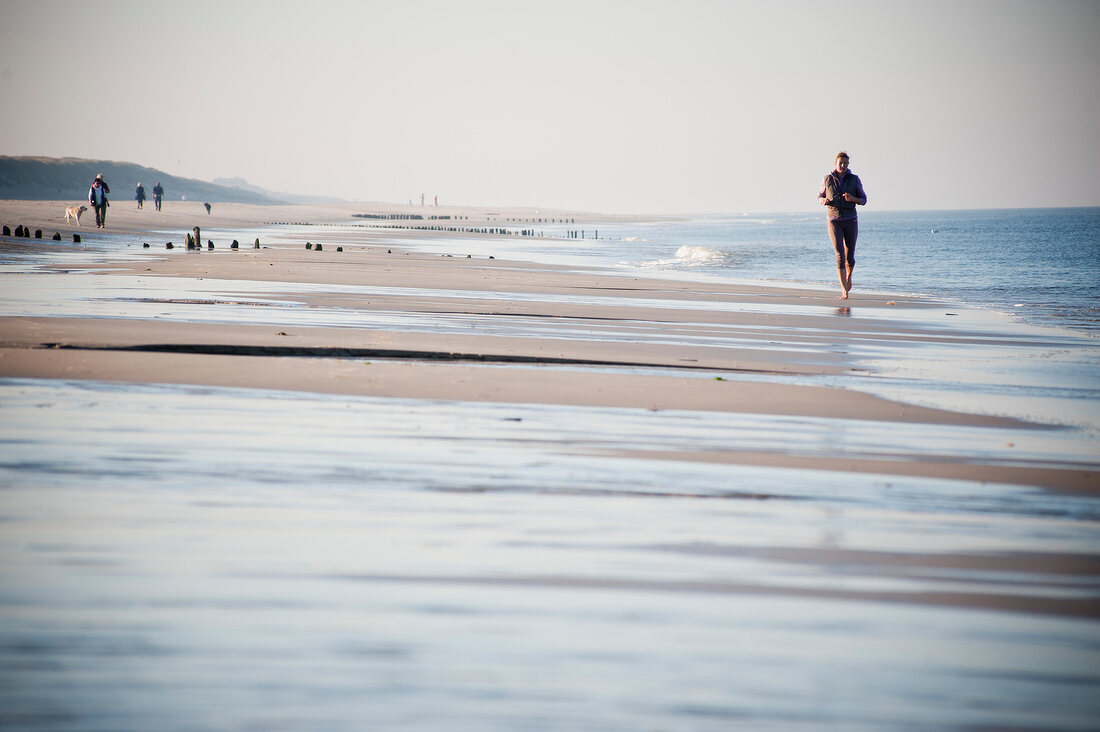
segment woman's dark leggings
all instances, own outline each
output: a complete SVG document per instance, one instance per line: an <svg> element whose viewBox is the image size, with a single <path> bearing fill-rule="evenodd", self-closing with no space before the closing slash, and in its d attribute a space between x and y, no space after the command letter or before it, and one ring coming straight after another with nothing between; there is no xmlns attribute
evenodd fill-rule
<svg viewBox="0 0 1100 732"><path fill-rule="evenodd" d="M846 262L848 268L854 267L855 261L855 249L858 232L858 220L854 219L828 221L829 235L836 252L838 269L843 268Z"/></svg>

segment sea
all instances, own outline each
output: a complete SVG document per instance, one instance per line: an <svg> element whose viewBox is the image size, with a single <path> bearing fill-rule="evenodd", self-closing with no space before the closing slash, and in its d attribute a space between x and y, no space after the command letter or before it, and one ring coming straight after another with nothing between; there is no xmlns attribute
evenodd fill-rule
<svg viewBox="0 0 1100 732"><path fill-rule="evenodd" d="M914 295L1008 313L1034 325L1063 327L1100 337L1100 207L1079 208L922 211L860 211L853 292ZM518 222L508 225L510 231L532 230L537 236L464 245L476 251L559 263L588 264L644 273L649 276L708 277L839 289L834 254L829 241L823 214L819 213L715 214L670 217L645 223L607 223L582 227L573 223ZM435 240L421 245L443 251L461 248L458 243Z"/></svg>
<svg viewBox="0 0 1100 732"><path fill-rule="evenodd" d="M1100 710L1100 496L942 477L711 462L691 457L712 452L787 454L804 460L923 461L1076 471L1100 471L1100 208L994 211L862 212L852 308L814 301L797 307L826 335L840 314L853 334L896 321L899 335L928 325L939 338L821 342L852 361L851 374L699 374L688 378L826 386L914 403L1021 418L1016 426L984 427L748 413L412 399L70 378L0 378L0 729L69 732L299 731L728 730L1096 730ZM216 266L233 238L300 250L303 241L335 245L378 243L454 257L493 257L644 276L836 290L835 261L820 214L686 216L599 224L500 221L516 236L370 231L348 221L209 232L215 253L145 248L135 235L87 231L82 244L44 242L33 251L0 245L0 317L83 317L253 324L293 332L313 326L358 328L366 341L397 327L444 335L478 329L515 338L651 339L666 346L682 336L670 326L642 334L631 321L586 322L515 315L307 306L305 295L320 288L367 296L383 288L219 280ZM86 264L201 255L212 265L204 279L154 277ZM718 348L792 347L722 330L711 337ZM569 304L592 295L496 292L478 295ZM897 310L882 299L919 294L948 306ZM386 297L423 298L411 288L385 288ZM672 297L647 302L646 309L685 307Z"/></svg>

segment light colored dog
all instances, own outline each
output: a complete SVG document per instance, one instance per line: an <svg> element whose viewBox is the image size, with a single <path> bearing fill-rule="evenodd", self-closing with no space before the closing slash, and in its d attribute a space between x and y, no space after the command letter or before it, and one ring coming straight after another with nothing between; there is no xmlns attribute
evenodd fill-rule
<svg viewBox="0 0 1100 732"><path fill-rule="evenodd" d="M80 225L80 217L82 213L88 210L86 206L82 205L72 206L66 208L66 223L68 224L70 220L75 218L78 226Z"/></svg>

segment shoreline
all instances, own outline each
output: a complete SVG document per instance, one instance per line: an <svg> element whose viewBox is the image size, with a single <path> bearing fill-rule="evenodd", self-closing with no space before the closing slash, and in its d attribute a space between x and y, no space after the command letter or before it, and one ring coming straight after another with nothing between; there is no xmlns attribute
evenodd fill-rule
<svg viewBox="0 0 1100 732"><path fill-rule="evenodd" d="M815 718L841 667L850 686L834 726L860 722L887 692L894 713L875 726L928 725L929 697L946 727L975 724L974 699L986 700L988 726L1035 718L1035 699L1051 698L1050 720L1094 719L1100 594L1100 473L1096 349L1081 338L930 300L856 291L844 304L824 290L740 281L698 281L491 257L497 238L449 239L301 225L252 226L243 211L238 224L204 228L218 241L215 251L142 247L161 231L91 233L82 245L0 240L0 467L6 600L0 603L7 666L20 670L8 706L38 714L70 713L78 727L151 727L181 698L204 698L215 685L240 700L209 706L223 728L226 708L249 714L310 690L307 718L336 700L344 720L377 719L380 708L438 708L440 724L497 704L503 687L522 708L570 726L592 726L592 710L671 708L666 726L699 727L698 700L733 700L728 720ZM227 249L224 239L258 231L262 248ZM761 667L775 683L760 703ZM103 664L120 672L102 685Z"/></svg>
<svg viewBox="0 0 1100 732"><path fill-rule="evenodd" d="M477 241L482 243L500 241L504 248L522 249L526 243L576 243L562 227L564 221L590 235L601 226L666 223L689 220L690 215L609 214L531 207L441 206L365 202L271 205L216 203L208 215L199 201L164 201L164 211L137 210L134 201L124 201L111 207L107 229L96 230L93 211L84 212L81 226L64 223L64 207L72 202L0 199L0 223L12 229L21 224L33 235L26 239L12 238L7 245L34 245L33 232L40 228L45 244L72 245L72 235L142 236L153 250L163 249L166 239L182 249L184 237L198 224L205 239L218 235L217 248L227 248L230 240L221 238L227 232L240 240L240 249L250 248L259 231L309 233L300 239L339 237L326 228L351 229L356 235L401 246L401 241ZM1003 303L974 302L917 290L857 289L860 293L890 299L955 306L1006 318L1019 327L1064 331L1069 335L1097 341L1100 336L1088 326L1060 324L1057 319L1029 317ZM708 286L735 281L745 285L786 290L812 290L829 296L837 290L833 280L779 279L748 277L733 279L726 275L702 271L641 271L643 279L695 282ZM579 268L626 276L639 276L586 262ZM423 216L422 221L392 220L377 221L356 216L411 216ZM578 267L538 262L539 268ZM552 227L544 238L539 226ZM55 232L61 236L60 242L49 241ZM521 252L519 261L529 264Z"/></svg>
<svg viewBox="0 0 1100 732"><path fill-rule="evenodd" d="M298 227L267 228L270 246L192 253L141 248L82 267L79 283L93 285L112 277L140 278L148 297L121 300L128 327L119 330L116 316L90 313L83 299L62 317L39 317L32 306L0 318L0 377L59 378L266 388L349 395L503 403L533 403L656 410L694 410L1003 429L1044 428L1030 420L914 405L860 390L866 352L901 353L946 350L983 355L1021 346L1011 334L985 332L980 324L962 324L938 302L855 292L847 302L815 289L647 278L524 262L428 255L394 248L392 233L365 229L339 233L344 252L308 250L294 243L318 233ZM863 472L879 469L894 474L944 474L966 479L1036 484L1049 489L1100 493L1100 466L1052 466L1046 472L1021 465L1016 479L1004 467L933 456L926 460L820 462ZM256 226L257 206L217 205L209 228ZM130 220L100 233L148 236L157 233ZM333 213L329 207L299 206L292 218L321 220ZM706 458L733 463L765 459L735 450ZM23 239L3 243L31 251L56 244ZM23 209L0 201L0 220L12 220ZM795 456L777 454L766 463L807 465ZM44 267L70 279L68 264ZM843 387L820 383L827 378L846 378ZM50 202L26 202L41 214ZM177 293L177 282L203 290ZM265 322L235 322L241 313ZM342 210L365 209L367 204L347 204Z"/></svg>
<svg viewBox="0 0 1100 732"><path fill-rule="evenodd" d="M157 212L150 198L140 210L134 201L114 198L108 208L106 229L96 229L94 212L89 208L81 216L79 225L65 222L65 207L87 202L0 199L0 223L14 230L19 224L32 230L42 229L46 240L55 232L61 233L64 241L71 241L71 234L87 232L97 233L150 234L167 229L185 232L197 225L203 228L259 227L286 224L321 226L339 222L345 225L372 228L373 219L356 218L354 214L376 214L382 216L421 215L423 225L455 225L484 227L509 223L537 223L569 219L582 223L660 221L677 220L677 216L649 217L526 207L455 206L418 206L373 202L346 202L323 204L264 205L231 203L212 203L208 214L200 201L163 200L161 212ZM403 221L394 218L395 225Z"/></svg>

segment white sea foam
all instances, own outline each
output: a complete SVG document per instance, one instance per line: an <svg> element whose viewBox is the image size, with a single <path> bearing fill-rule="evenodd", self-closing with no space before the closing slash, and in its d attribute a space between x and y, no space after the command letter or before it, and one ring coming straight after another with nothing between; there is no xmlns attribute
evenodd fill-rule
<svg viewBox="0 0 1100 732"><path fill-rule="evenodd" d="M682 245L678 248L673 257L656 260L630 263L630 266L637 267L644 270L664 270L669 269L682 270L686 267L704 267L708 265L721 265L729 256L718 250L703 246Z"/></svg>
<svg viewBox="0 0 1100 732"><path fill-rule="evenodd" d="M675 256L679 260L687 260L703 262L711 262L723 259L724 255L719 251L708 247L700 246L683 245L677 250Z"/></svg>

